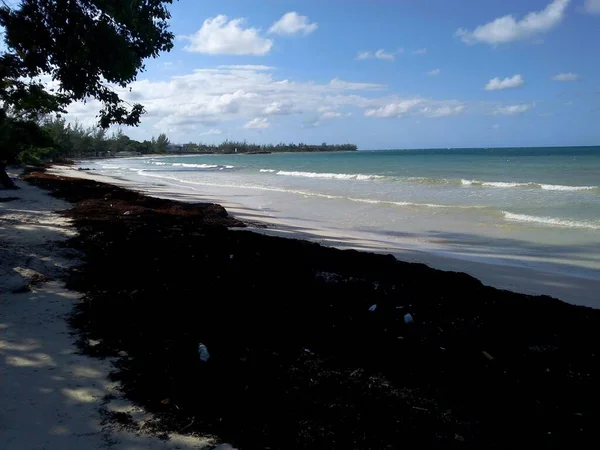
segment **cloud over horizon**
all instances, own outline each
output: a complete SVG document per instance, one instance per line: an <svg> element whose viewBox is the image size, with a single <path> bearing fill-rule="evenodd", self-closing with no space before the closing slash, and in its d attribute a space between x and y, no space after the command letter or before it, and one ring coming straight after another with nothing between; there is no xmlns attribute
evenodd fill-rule
<svg viewBox="0 0 600 450"><path fill-rule="evenodd" d="M271 124L267 118L255 118L247 122L243 127L243 128L248 129L264 129L269 128Z"/></svg>

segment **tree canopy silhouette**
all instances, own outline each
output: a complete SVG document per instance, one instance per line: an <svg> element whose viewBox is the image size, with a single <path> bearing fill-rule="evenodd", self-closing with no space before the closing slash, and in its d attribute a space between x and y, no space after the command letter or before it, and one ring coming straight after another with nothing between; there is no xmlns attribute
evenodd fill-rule
<svg viewBox="0 0 600 450"><path fill-rule="evenodd" d="M4 168L17 153L15 148L8 148L10 141L2 140L2 136L15 135L8 130L1 131L5 127L23 128L21 122L35 120L45 114L63 112L70 102L97 99L102 105L98 115L99 125L104 129L112 124L137 125L144 110L143 104L127 104L113 88L127 88L145 68L144 61L172 48L174 35L168 29L169 12L167 7L173 0L21 0L17 7L12 7L4 3L0 8L0 26L4 28L4 49L0 56L0 183L11 184Z"/></svg>

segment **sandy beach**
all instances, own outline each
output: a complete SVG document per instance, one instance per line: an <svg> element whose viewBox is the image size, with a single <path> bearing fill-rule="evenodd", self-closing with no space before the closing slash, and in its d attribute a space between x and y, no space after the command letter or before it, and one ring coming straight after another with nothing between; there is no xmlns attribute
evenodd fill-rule
<svg viewBox="0 0 600 450"><path fill-rule="evenodd" d="M214 202L222 205L234 216L249 223L253 231L274 236L303 239L342 249L346 248L393 255L401 261L421 263L437 269L467 273L482 281L485 285L531 295L548 295L573 304L600 308L600 273L590 270L588 276L582 276L580 271L567 276L564 270L555 270L549 265L546 270L531 268L517 255L511 255L508 249L499 248L495 253L482 254L475 258L477 243L465 243L465 257L459 257L453 253L444 254L442 247L433 253L415 243L414 239L398 237L384 241L375 233L340 230L319 222L300 217L286 217L277 211L266 211L244 204L246 193L238 190L206 187L204 192L194 189L178 189L172 186L162 186L150 183L142 184L123 179L105 176L89 171L81 171L65 166L55 166L48 172L56 175L88 179L113 184L157 197L187 202Z"/></svg>
<svg viewBox="0 0 600 450"><path fill-rule="evenodd" d="M55 213L67 209L70 205L27 183L19 182L20 190L0 192L0 447L4 449L44 449L51 450L95 448L128 449L190 449L213 448L212 440L170 433L161 437L143 431L144 425L152 424L152 416L123 398L116 383L109 380L113 360L93 358L82 354L75 344L76 338L67 322L75 306L81 302L81 294L65 288L64 280L70 269L79 264L80 253L65 246L65 241L77 235L69 220ZM109 419L115 414L127 414L135 420L135 426L124 429Z"/></svg>
<svg viewBox="0 0 600 450"><path fill-rule="evenodd" d="M595 432L598 399L600 311L545 297L534 297L494 289L465 274L435 270L421 264L401 262L390 256L331 248L301 240L256 233L258 217L246 210L247 226L219 205L159 199L88 179L33 173L25 178L71 204L62 203L30 186L10 195L37 196L39 203L2 202L7 233L12 237L35 227L34 219L16 215L28 211L68 233L66 246L45 247L52 236L44 235L45 261L67 259L66 268L77 263L72 251L79 256L77 269L66 272L66 288L19 269L19 277L3 278L3 284L24 293L3 295L3 378L21 387L3 392L10 409L2 417L13 443L22 438L24 417L36 417L37 428L28 438L42 443L51 438L49 448L76 448L77 438L90 435L84 446L95 449L107 443L122 448L198 448L207 442L193 436L213 436L216 442L228 442L240 449L341 448L505 447L516 439L531 446L582 448L598 441ZM63 318L69 311L81 355L76 351ZM41 395L54 395L62 382L59 398L42 408ZM29 265L46 277L61 277L43 266ZM148 429L169 442L137 434ZM71 404L79 405L84 414L70 415ZM115 385L126 399L113 400ZM25 253L34 254L31 244L22 244ZM58 216L50 211L71 207ZM115 367L107 382L110 361ZM26 308L18 299L31 300Z"/></svg>

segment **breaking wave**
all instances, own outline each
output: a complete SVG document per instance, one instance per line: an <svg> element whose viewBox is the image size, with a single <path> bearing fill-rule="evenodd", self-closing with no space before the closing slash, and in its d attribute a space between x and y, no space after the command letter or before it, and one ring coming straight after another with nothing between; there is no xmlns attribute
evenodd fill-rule
<svg viewBox="0 0 600 450"><path fill-rule="evenodd" d="M600 222L584 221L578 221L558 218L534 216L522 214L517 214L503 211L504 217L506 220L518 222L524 222L550 226L554 226L572 228L580 228L597 230L600 229Z"/></svg>
<svg viewBox="0 0 600 450"><path fill-rule="evenodd" d="M354 180L359 180L364 181L382 179L386 177L379 175L354 174L334 173L303 172L301 171L283 171L281 170L276 173L277 175L298 177L302 177L324 179Z"/></svg>
<svg viewBox="0 0 600 450"><path fill-rule="evenodd" d="M561 185L545 184L533 182L504 182L500 181L496 182L490 182L475 180L468 180L462 179L460 183L464 186L478 186L500 188L527 188L540 189L552 191L585 191L600 190L600 186L571 186Z"/></svg>

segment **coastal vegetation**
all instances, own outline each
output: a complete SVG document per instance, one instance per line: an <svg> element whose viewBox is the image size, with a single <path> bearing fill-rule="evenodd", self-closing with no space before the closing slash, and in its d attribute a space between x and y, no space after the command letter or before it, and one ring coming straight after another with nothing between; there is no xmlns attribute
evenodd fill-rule
<svg viewBox="0 0 600 450"><path fill-rule="evenodd" d="M3 2L0 8L0 26L3 30L4 45L0 55L0 183L8 187L14 186L5 170L7 164L15 160L20 153L35 148L45 148L48 144L46 136L37 130L22 144L14 146L15 141L24 129L32 130L44 115L64 112L71 102L95 100L102 105L97 117L100 128L106 128L113 124L137 125L145 108L140 104L129 104L122 99L116 90L127 88L145 68L144 61L172 48L174 36L168 29L169 12L167 7L173 0L153 0L141 2L134 0L74 0L57 2L53 0L22 0L16 5Z"/></svg>
<svg viewBox="0 0 600 450"><path fill-rule="evenodd" d="M71 158L109 157L123 155L141 155L174 153L181 154L210 154L214 153L225 154L243 153L247 154L285 152L355 151L357 147L352 144L309 144L303 143L255 144L244 141L233 141L227 140L219 144L191 143L174 146L164 132L148 140L139 141L129 137L120 128L109 134L106 129L97 126L85 127L76 122L71 125L64 117L44 116L34 120L12 121L10 126L3 127L4 135L0 138L7 148L13 148L13 161L31 165L40 165L48 161L59 161Z"/></svg>
<svg viewBox="0 0 600 450"><path fill-rule="evenodd" d="M244 141L233 141L227 140L219 144L191 143L174 146L164 132L148 140L140 141L130 138L121 129L109 134L106 130L99 127L84 127L78 123L70 124L62 117L47 116L37 121L16 121L11 128L8 127L4 130L12 130L10 135L4 136L4 142L11 142L10 146L17 150L17 161L27 164L38 165L46 161L59 161L66 158L111 157L124 153L144 155L153 154L184 153L193 154L219 153L223 154L242 153L306 152L343 151L354 151L358 148L352 144L307 144L303 143L255 144Z"/></svg>
<svg viewBox="0 0 600 450"><path fill-rule="evenodd" d="M226 154L233 153L263 153L286 152L319 152L342 151L357 151L357 146L353 144L330 144L324 143L320 144L292 143L266 144L259 144L249 143L245 141L232 141L226 140L220 144L214 145L188 143L182 146L182 151L190 153L222 153Z"/></svg>

